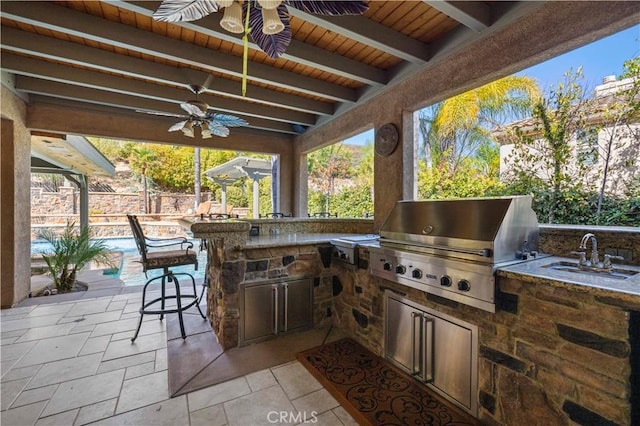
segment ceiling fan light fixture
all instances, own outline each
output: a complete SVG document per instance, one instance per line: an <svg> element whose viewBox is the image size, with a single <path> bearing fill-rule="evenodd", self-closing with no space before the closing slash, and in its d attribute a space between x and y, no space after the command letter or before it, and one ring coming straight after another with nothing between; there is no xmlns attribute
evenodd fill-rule
<svg viewBox="0 0 640 426"><path fill-rule="evenodd" d="M233 1L231 5L225 8L224 14L222 20L221 18L220 24L224 29L232 33L243 33L244 29L242 21L242 8L239 2Z"/></svg>
<svg viewBox="0 0 640 426"><path fill-rule="evenodd" d="M203 139L207 139L212 137L212 133L209 126L207 122L203 121L200 125L201 129L201 138Z"/></svg>
<svg viewBox="0 0 640 426"><path fill-rule="evenodd" d="M264 9L270 10L271 9L276 9L282 2L282 0L258 0L259 5Z"/></svg>
<svg viewBox="0 0 640 426"><path fill-rule="evenodd" d="M193 138L194 137L193 122L191 121L187 121L184 125L181 130L185 136Z"/></svg>
<svg viewBox="0 0 640 426"><path fill-rule="evenodd" d="M219 7L224 8L229 7L233 2L233 0L216 0L216 4L217 3Z"/></svg>
<svg viewBox="0 0 640 426"><path fill-rule="evenodd" d="M263 8L262 11L263 24L262 31L264 34L271 35L276 34L280 32L285 28L279 16L277 9L267 9Z"/></svg>

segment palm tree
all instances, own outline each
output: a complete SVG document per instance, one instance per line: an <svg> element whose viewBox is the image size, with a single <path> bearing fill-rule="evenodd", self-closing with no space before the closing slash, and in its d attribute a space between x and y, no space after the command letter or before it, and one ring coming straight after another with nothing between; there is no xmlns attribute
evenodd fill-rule
<svg viewBox="0 0 640 426"><path fill-rule="evenodd" d="M420 114L420 129L423 137L425 156L428 166L446 162L453 173L463 159L471 157L481 145L491 143L490 130L506 120L530 113L532 102L540 98L540 91L534 79L524 76L508 76L448 99L429 108Z"/></svg>
<svg viewBox="0 0 640 426"><path fill-rule="evenodd" d="M71 291L76 281L77 271L81 269L87 264L92 261L113 267L111 260L109 256L110 251L103 240L91 240L90 228L83 228L76 232L74 222L68 222L61 234L48 229L41 231L40 237L51 243L52 249L41 253L56 287L60 293Z"/></svg>

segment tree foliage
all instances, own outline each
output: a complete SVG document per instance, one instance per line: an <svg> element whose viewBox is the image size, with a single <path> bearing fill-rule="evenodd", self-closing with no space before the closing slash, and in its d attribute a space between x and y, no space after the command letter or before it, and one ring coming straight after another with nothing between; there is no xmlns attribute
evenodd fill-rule
<svg viewBox="0 0 640 426"><path fill-rule="evenodd" d="M373 172L374 152L373 143L368 143L363 147L354 147L340 143L316 151L308 156L309 180L308 209L309 213L326 212L336 214L340 217L361 217L373 215Z"/></svg>
<svg viewBox="0 0 640 426"><path fill-rule="evenodd" d="M581 82L583 73L579 70L565 74L565 80L552 88L547 97L535 104L533 120L510 127L503 135L513 143L512 155L507 159L508 167L503 176L506 185L504 192L510 194L535 194L534 206L541 221L556 223L636 225L640 223L640 212L638 208L638 155L640 148L637 131L625 131L633 121L637 121L638 104L637 93L638 77L630 83L630 88L609 95L587 96ZM605 189L615 185L608 185L609 172L618 169L621 183L615 192L605 193Z"/></svg>
<svg viewBox="0 0 640 426"><path fill-rule="evenodd" d="M453 174L465 159L473 156L480 147L493 144L490 132L492 128L510 118L528 115L531 103L540 97L538 86L534 80L525 76L508 76L440 102L420 112L419 117L419 126L423 142L423 150L426 167L437 166L441 168L445 163Z"/></svg>
<svg viewBox="0 0 640 426"><path fill-rule="evenodd" d="M343 148L343 143L337 143L318 150L308 155L308 175L312 190L321 191L324 204L317 212L332 212L333 204L331 199L335 192L335 187L336 179L340 178L345 179L350 178L352 174L352 157L351 152Z"/></svg>

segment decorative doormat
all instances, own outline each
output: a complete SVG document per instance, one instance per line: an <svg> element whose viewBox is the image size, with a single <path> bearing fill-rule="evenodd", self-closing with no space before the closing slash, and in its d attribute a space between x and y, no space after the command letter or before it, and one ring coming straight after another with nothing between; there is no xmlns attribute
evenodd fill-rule
<svg viewBox="0 0 640 426"><path fill-rule="evenodd" d="M382 358L377 356L351 339L346 338L298 353L297 358L345 408L361 425L479 425L479 421L443 399L424 385L398 369Z"/></svg>

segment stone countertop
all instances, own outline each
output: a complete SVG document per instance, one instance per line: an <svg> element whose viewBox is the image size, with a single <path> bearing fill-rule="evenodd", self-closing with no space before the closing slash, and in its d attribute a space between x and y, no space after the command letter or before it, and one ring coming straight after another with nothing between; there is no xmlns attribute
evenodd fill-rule
<svg viewBox="0 0 640 426"><path fill-rule="evenodd" d="M238 219L201 219L198 217L186 217L178 220L178 223L186 229L190 231L195 235L202 233L236 232L244 232L248 233L251 226L249 221Z"/></svg>
<svg viewBox="0 0 640 426"><path fill-rule="evenodd" d="M261 248L277 247L297 245L302 245L323 244L328 243L333 239L347 237L358 236L363 234L329 233L296 233L294 234L262 235L249 237L246 243L246 248L250 249Z"/></svg>
<svg viewBox="0 0 640 426"><path fill-rule="evenodd" d="M254 229L260 236L269 238L280 235L325 234L327 235L334 234L346 235L351 234L364 234L371 233L373 229L373 221L369 219L347 218L289 218L267 219L212 219L193 216L183 218L178 220L179 224L196 238L224 238L231 242L233 247L242 247L248 241L250 229Z"/></svg>
<svg viewBox="0 0 640 426"><path fill-rule="evenodd" d="M562 261L576 263L577 259L552 256L553 257L545 257L535 260L516 264L498 269L497 274L509 278L519 279L531 282L538 282L558 286L568 287L575 290L592 292L602 296L615 297L632 303L636 308L640 307L640 267L614 263L614 269L621 269L639 272L626 279L619 279L608 277L604 274L580 273L556 270L543 266Z"/></svg>

